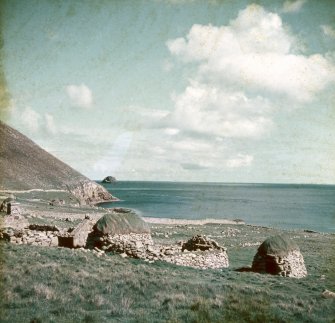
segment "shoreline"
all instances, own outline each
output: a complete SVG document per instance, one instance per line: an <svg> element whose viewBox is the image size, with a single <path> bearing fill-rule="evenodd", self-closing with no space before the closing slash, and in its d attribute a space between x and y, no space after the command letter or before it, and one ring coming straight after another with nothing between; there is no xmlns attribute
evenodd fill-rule
<svg viewBox="0 0 335 323"><path fill-rule="evenodd" d="M196 220L188 219L180 219L164 218L146 217L142 217L142 218L146 223L157 224L161 224L182 225L196 225L217 224L223 224L246 225L245 221L235 220L221 219L217 219L209 218Z"/></svg>

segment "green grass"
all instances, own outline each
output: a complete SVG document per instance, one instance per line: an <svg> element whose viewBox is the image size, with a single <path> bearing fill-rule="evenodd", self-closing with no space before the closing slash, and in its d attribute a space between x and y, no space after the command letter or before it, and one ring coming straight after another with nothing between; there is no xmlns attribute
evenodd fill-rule
<svg viewBox="0 0 335 323"><path fill-rule="evenodd" d="M262 241L268 236L276 234L276 230L262 229L245 226L235 226L241 231L234 237L225 238L221 233L227 226L206 226L189 229L181 227L171 228L162 225L153 227L152 231L161 233L170 232L170 238L157 237L155 241L166 243L191 237L197 230L217 236L215 240L228 248L230 268L225 270L200 270L177 266L161 262L150 264L134 259L122 259L118 254L99 258L93 254L71 249L3 244L1 248L6 260L3 269L1 308L1 322L200 322L334 322L335 314L335 300L321 298L322 289L335 290L333 271L335 267L334 252L334 235L309 234L301 232L289 234L299 246L304 257L309 276L302 279L287 278L248 272L241 273L234 270L241 266L251 265L252 259L257 250L257 246L242 248L240 243Z"/></svg>

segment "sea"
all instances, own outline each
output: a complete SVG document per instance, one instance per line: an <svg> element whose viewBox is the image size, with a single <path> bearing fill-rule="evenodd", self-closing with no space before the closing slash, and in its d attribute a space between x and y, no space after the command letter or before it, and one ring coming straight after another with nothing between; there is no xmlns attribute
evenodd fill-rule
<svg viewBox="0 0 335 323"><path fill-rule="evenodd" d="M118 181L113 183L101 184L111 193L121 201L110 203L104 203L102 207L121 207L135 209L141 216L161 218L184 219L204 219L208 218L219 219L242 219L248 224L293 230L311 230L321 232L335 232L335 185L311 185L289 184L242 184L208 183L169 182L130 181Z"/></svg>

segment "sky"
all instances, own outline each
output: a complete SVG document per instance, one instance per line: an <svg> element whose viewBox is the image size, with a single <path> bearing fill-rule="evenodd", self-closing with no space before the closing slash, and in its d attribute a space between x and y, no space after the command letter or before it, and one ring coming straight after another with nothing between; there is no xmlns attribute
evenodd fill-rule
<svg viewBox="0 0 335 323"><path fill-rule="evenodd" d="M1 119L27 136L49 152L90 178L99 180L110 174L120 180L273 183L306 183L335 184L335 27L334 2L325 0L269 1L223 0L199 1L195 0L79 1L10 0L0 2L2 40L0 82L1 106Z"/></svg>

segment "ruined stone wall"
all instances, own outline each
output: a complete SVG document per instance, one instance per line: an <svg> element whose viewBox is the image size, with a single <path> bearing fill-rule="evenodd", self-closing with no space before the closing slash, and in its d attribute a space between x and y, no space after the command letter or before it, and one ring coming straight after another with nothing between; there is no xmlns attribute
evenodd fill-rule
<svg viewBox="0 0 335 323"><path fill-rule="evenodd" d="M25 229L15 230L11 228L5 228L0 231L0 239L3 239L15 244L23 244L41 246L58 246L58 231L42 231Z"/></svg>

